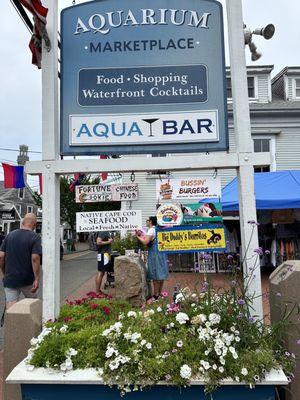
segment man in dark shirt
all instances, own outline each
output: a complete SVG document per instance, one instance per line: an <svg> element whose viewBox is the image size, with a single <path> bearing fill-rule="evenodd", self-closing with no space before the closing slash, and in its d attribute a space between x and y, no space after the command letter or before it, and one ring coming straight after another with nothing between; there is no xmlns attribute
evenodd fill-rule
<svg viewBox="0 0 300 400"><path fill-rule="evenodd" d="M0 267L4 275L3 282L6 298L6 307L8 308L18 301L21 293L26 297L33 298L37 297L37 290L39 286L40 256L42 252L40 236L34 232L37 220L35 214L27 213L22 222L21 229L15 230L9 233L4 240L1 246L0 253Z"/></svg>
<svg viewBox="0 0 300 400"><path fill-rule="evenodd" d="M98 233L97 237L96 242L98 249L97 262L98 260L98 272L95 279L96 289L96 293L101 293L101 287L103 278L111 262L111 244L113 241L109 232L104 231Z"/></svg>

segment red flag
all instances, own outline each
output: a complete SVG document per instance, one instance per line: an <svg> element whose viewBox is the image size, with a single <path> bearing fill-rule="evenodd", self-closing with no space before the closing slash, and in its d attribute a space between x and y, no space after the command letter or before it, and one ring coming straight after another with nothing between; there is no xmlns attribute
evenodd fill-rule
<svg viewBox="0 0 300 400"><path fill-rule="evenodd" d="M2 165L4 173L4 187L5 189L10 188L23 188L25 187L24 176L24 166L15 166L3 163L2 164Z"/></svg>
<svg viewBox="0 0 300 400"><path fill-rule="evenodd" d="M48 9L43 6L40 0L19 0L22 5L33 15L34 26L33 27L33 34L30 40L29 47L32 53L32 64L36 65L39 69L41 68L42 48L42 37L45 41L45 44L48 51L50 51L51 46L49 38L47 34L46 27L46 20Z"/></svg>
<svg viewBox="0 0 300 400"><path fill-rule="evenodd" d="M101 175L102 182L103 181L107 180L108 176L108 173L104 172L102 172ZM106 159L109 158L105 155L100 155L100 159Z"/></svg>

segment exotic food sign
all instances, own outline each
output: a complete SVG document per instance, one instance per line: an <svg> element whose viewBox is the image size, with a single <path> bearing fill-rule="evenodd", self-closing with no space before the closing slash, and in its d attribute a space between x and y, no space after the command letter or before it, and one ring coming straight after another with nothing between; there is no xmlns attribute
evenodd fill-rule
<svg viewBox="0 0 300 400"><path fill-rule="evenodd" d="M228 140L222 6L217 0L172 0L172 8L162 0L152 0L150 4L145 0L104 1L98 0L67 7L61 13L61 154L74 155L180 152L227 150Z"/></svg>
<svg viewBox="0 0 300 400"><path fill-rule="evenodd" d="M88 232L111 231L133 231L142 228L142 212L139 210L126 210L122 211L106 211L84 212L76 212L76 232Z"/></svg>
<svg viewBox="0 0 300 400"><path fill-rule="evenodd" d="M225 232L223 227L215 224L216 225L207 225L204 227L199 227L191 228L186 227L158 228L157 233L157 243L158 251L169 253L184 253L202 251L210 251L225 250L226 248Z"/></svg>
<svg viewBox="0 0 300 400"><path fill-rule="evenodd" d="M156 195L157 203L165 201L179 201L177 202L189 201L198 202L202 199L212 198L219 199L221 196L221 183L219 178L201 177L184 177L186 178L174 179L168 179L156 180Z"/></svg>

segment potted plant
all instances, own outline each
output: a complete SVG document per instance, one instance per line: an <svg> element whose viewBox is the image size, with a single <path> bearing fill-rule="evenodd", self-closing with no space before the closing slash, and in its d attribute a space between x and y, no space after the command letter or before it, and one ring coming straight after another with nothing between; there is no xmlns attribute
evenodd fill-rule
<svg viewBox="0 0 300 400"><path fill-rule="evenodd" d="M275 400L275 385L287 383L294 366L294 355L285 351L280 342L280 330L284 322L271 326L265 326L250 315L251 300L240 288L237 276L228 289L217 291L206 281L197 293L185 288L178 293L173 303L165 292L166 297L139 308L134 308L126 302L100 297L92 293L83 299L64 305L57 320L47 322L40 336L32 340L27 359L16 368L7 379L12 383L22 383L23 398L39 400L53 399L60 400L67 398L97 400L101 398L117 399L129 391L129 398L146 399L154 398L191 399L238 400L242 399Z"/></svg>

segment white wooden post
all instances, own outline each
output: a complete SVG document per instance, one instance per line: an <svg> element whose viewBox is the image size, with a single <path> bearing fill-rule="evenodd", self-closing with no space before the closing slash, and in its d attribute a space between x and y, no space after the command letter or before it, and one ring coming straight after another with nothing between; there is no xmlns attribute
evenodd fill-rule
<svg viewBox="0 0 300 400"><path fill-rule="evenodd" d="M43 173L43 218L42 235L43 257L43 319L46 320L54 318L58 315L60 306L60 262L59 253L60 245L59 238L60 206L59 179L49 164L44 164ZM47 52L43 47L42 64L42 157L43 161L56 161L59 157L58 93L58 18L58 6L56 1L44 0L44 6L49 9L47 19L47 30L51 43L51 51Z"/></svg>
<svg viewBox="0 0 300 400"><path fill-rule="evenodd" d="M245 249L248 248L246 257L247 261L244 267L244 274L248 276L252 274L252 278L249 285L249 294L253 294L256 296L254 300L254 314L261 318L263 317L262 301L261 276L259 262L254 251L258 246L258 236L257 227L249 224L248 221L252 220L256 221L256 209L254 187L253 146L251 136L251 129L249 107L247 77L244 40L242 8L241 0L227 0L227 11L229 40L230 60L232 91L234 123L234 127L237 146L237 150L239 157L239 166L237 174L238 181L240 221L242 245L242 255L245 255ZM257 268L253 274L253 268Z"/></svg>

